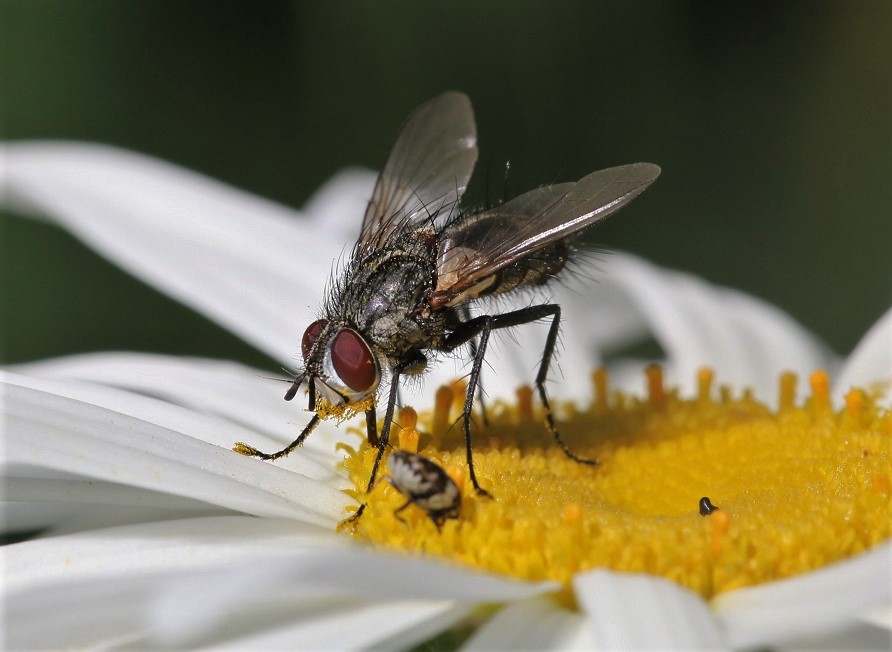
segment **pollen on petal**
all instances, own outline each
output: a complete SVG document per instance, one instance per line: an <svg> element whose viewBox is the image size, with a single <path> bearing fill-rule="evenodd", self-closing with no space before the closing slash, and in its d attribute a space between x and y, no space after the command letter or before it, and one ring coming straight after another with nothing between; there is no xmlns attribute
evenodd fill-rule
<svg viewBox="0 0 892 652"><path fill-rule="evenodd" d="M570 459L544 427L543 412L529 387L522 388L515 400L487 403L487 422L475 411L471 423L474 468L478 482L493 498L476 493L468 469L462 420L455 421L466 398L460 385L438 389L431 410L421 410L411 428L420 433L419 453L443 468L461 490L461 512L438 527L424 510L413 504L394 517L405 499L384 481L364 495L377 451L364 441L355 448L347 447L345 464L355 488L350 493L369 505L352 532L380 547L441 557L488 571L531 580L553 579L567 586L582 569L603 568L660 575L709 597L721 592L804 573L859 553L892 536L892 416L876 391L851 390L843 405L833 406L826 372L811 374L807 397L797 400L795 374L782 374L778 384L779 409L774 411L757 401L749 390L720 384L715 397L716 372L705 368L698 373L695 395L686 399L664 384L662 369L653 366L646 371L647 395L638 398L608 387L606 371L592 374L594 397L591 406L552 402L558 430L568 450L580 458L598 460L595 467ZM704 496L718 509L701 509ZM397 422L407 430L406 413L401 412Z"/></svg>

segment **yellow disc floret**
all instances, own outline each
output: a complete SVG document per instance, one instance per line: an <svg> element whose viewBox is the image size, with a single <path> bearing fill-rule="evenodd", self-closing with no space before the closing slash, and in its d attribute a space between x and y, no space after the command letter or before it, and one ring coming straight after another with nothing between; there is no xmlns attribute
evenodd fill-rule
<svg viewBox="0 0 892 652"><path fill-rule="evenodd" d="M597 567L662 575L707 596L812 570L869 548L892 535L892 414L877 407L876 396L852 389L841 411L832 410L827 373L817 372L810 377L811 393L803 405L796 405L796 376L783 373L779 383L779 409L773 412L746 391L737 397L725 386L714 400L712 370L701 370L694 399L680 399L676 390L665 387L659 366L646 370L648 395L641 399L610 389L603 369L593 375L595 398L590 406L558 405L558 429L572 452L599 461L595 468L572 461L554 444L543 425L544 416L527 387L518 392L518 405L499 402L488 406L489 425L473 428L474 462L479 482L494 498L477 497L468 478L461 422L455 423L464 397L462 386L439 388L432 412L401 411L391 441L442 466L463 492L461 516L438 529L423 510L412 507L396 518L393 512L406 500L384 481L365 496L363 492L377 451L364 442L356 451L349 447L345 465L357 489L350 493L369 506L353 532L379 546L439 556L486 570L530 580L552 579L568 585L574 573Z"/></svg>

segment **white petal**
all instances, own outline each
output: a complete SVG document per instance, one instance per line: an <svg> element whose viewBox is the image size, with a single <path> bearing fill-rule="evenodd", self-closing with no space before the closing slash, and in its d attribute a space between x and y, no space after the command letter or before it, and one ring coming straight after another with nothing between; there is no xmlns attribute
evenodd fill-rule
<svg viewBox="0 0 892 652"><path fill-rule="evenodd" d="M398 604L412 602L445 610L452 622L467 611L452 611L457 604L467 610L476 604L521 599L555 589L550 583L530 584L482 575L433 561L391 556L358 550L345 550L337 553L307 553L299 556L282 554L254 557L250 567L238 567L216 573L184 578L162 596L153 612L155 621L152 629L169 642L183 644L217 629L255 601L275 603L300 597L314 596L320 600L352 600ZM325 627L318 633L337 641L338 630ZM387 637L396 636L397 632L384 631ZM198 600L197 596L214 596L207 600ZM373 628L361 636L367 637L377 629ZM397 618L398 608L391 617Z"/></svg>
<svg viewBox="0 0 892 652"><path fill-rule="evenodd" d="M124 388L190 408L182 411L157 409L157 403L137 396L105 392L82 384L60 383L31 386L117 410L229 449L237 441L244 441L262 450L281 448L295 439L309 420L303 401L287 402L283 400L284 384L268 378L268 373L228 361L137 353L96 353L72 356L18 366L14 369L35 377L86 381ZM341 479L335 472L335 466L344 456L335 452L337 442L354 440L347 432L348 425L322 422L307 440L303 449L275 463L280 466L338 486ZM226 420L222 423L205 415L216 415Z"/></svg>
<svg viewBox="0 0 892 652"><path fill-rule="evenodd" d="M288 519L258 518L243 516L225 516L185 519L160 523L143 523L29 541L0 548L8 570L4 578L6 589L13 591L98 577L154 575L172 571L196 571L202 568L220 568L232 564L233 560L285 553L295 555L316 549L329 551L349 547L351 540L324 528Z"/></svg>
<svg viewBox="0 0 892 652"><path fill-rule="evenodd" d="M562 607L551 597L543 596L509 604L482 625L462 647L463 652L485 651L498 649L511 650L525 649L534 650L594 650L596 645L586 618L581 614Z"/></svg>
<svg viewBox="0 0 892 652"><path fill-rule="evenodd" d="M0 203L45 215L129 272L211 318L285 364L293 360L298 338L313 314L308 304L317 302L333 260L343 244L324 237L298 213L168 163L108 146L53 142L4 145L0 151L5 164Z"/></svg>
<svg viewBox="0 0 892 652"><path fill-rule="evenodd" d="M328 238L335 242L343 242L345 246L351 247L358 237L362 218L372 194L377 175L372 171L354 168L350 168L338 172L313 195L304 207L304 212L315 227L320 237Z"/></svg>
<svg viewBox="0 0 892 652"><path fill-rule="evenodd" d="M633 256L616 253L604 262L606 282L620 284L628 293L630 298L645 317L651 330L667 355L669 380L690 392L695 388L697 368L708 364L715 370L720 382L728 382L738 386L751 386L762 399L770 400L776 397L777 375L787 369L805 375L819 367L834 367L835 359L817 339L779 309L765 302L736 291L709 284L688 274L658 268Z"/></svg>
<svg viewBox="0 0 892 652"><path fill-rule="evenodd" d="M118 647L144 647L145 628L143 622L148 596L163 583L163 578L126 578L109 577L85 582L74 582L55 587L51 590L25 590L9 594L4 616L6 627L3 640L8 649L108 649Z"/></svg>
<svg viewBox="0 0 892 652"><path fill-rule="evenodd" d="M815 637L829 634L850 624L868 609L892 601L892 543L886 543L855 558L796 577L759 586L734 591L718 596L713 602L714 609L726 630L733 647L752 647L781 643L787 640L804 636Z"/></svg>
<svg viewBox="0 0 892 652"><path fill-rule="evenodd" d="M887 396L892 388L892 308L878 320L862 338L846 361L834 382L834 396L839 402L852 387L869 388L878 383L884 384Z"/></svg>
<svg viewBox="0 0 892 652"><path fill-rule="evenodd" d="M359 650L364 649L410 649L449 627L466 616L472 606L445 602L426 603L391 601L385 602L372 601L359 604L348 603L337 608L329 607L320 613L318 605L312 605L301 610L289 607L286 603L278 604L278 616L290 615L284 625L256 627L268 613L259 614L236 612L215 631L210 632L210 643L214 648L239 650L254 649ZM257 628L254 633L249 633L252 626ZM179 640L173 640L176 645L183 645ZM201 644L207 644L205 640L198 639Z"/></svg>
<svg viewBox="0 0 892 652"><path fill-rule="evenodd" d="M30 647L66 647L142 641L148 632L151 609L157 596L176 583L176 578L232 565L248 565L258 555L289 551L292 556L316 548L331 550L350 545L350 540L327 530L289 520L229 517L196 519L118 528L11 545L0 549L7 572L4 576L4 589L12 609L4 615L11 617L8 635L13 648Z"/></svg>
<svg viewBox="0 0 892 652"><path fill-rule="evenodd" d="M888 652L892 647L892 634L889 630L861 623L853 623L840 630L829 635L819 636L804 636L772 648L778 652L811 651L835 652L853 650L875 650L879 652Z"/></svg>
<svg viewBox="0 0 892 652"><path fill-rule="evenodd" d="M627 574L601 570L576 575L573 584L580 607L587 615L597 646L609 649L715 649L724 647L722 631L718 622L703 599L678 585L662 578L640 574Z"/></svg>
<svg viewBox="0 0 892 652"><path fill-rule="evenodd" d="M6 463L36 466L187 497L235 510L264 516L286 516L332 526L343 514L343 508L349 501L343 494L324 484L268 464L264 464L176 432L111 410L26 387L5 382L3 408L6 431Z"/></svg>
<svg viewBox="0 0 892 652"><path fill-rule="evenodd" d="M867 610L861 617L861 620L865 622L886 630L892 632L892 601L890 601Z"/></svg>

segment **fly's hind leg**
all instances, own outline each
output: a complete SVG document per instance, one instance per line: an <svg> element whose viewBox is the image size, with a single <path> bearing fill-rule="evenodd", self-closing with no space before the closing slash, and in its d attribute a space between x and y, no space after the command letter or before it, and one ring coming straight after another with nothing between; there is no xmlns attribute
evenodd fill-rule
<svg viewBox="0 0 892 652"><path fill-rule="evenodd" d="M548 333L540 367L536 377L535 384L545 411L546 427L552 435L555 441L568 458L582 464L597 465L597 461L579 457L571 451L561 437L556 427L545 387L545 383L556 343L560 320L560 307L554 303L541 307L553 309L552 322Z"/></svg>

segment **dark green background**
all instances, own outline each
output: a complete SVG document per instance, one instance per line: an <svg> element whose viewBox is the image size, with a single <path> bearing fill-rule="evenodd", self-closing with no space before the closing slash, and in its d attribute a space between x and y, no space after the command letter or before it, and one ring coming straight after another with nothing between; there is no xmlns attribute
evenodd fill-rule
<svg viewBox="0 0 892 652"><path fill-rule="evenodd" d="M782 307L844 353L890 304L892 285L890 55L890 2L480 2L172 2L6 0L0 5L3 127L7 139L56 138L102 141L149 153L193 168L296 208L326 179L347 164L380 167L401 121L420 102L447 89L464 90L476 105L482 155L479 170L498 180L505 160L512 160L512 192L553 180L575 179L597 168L640 160L662 164L663 177L644 197L590 236L595 240L757 295ZM232 357L258 364L273 364L202 318L127 277L54 227L4 215L2 223L3 361L19 361L79 351L133 349Z"/></svg>

